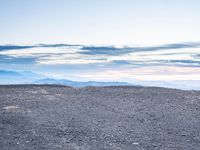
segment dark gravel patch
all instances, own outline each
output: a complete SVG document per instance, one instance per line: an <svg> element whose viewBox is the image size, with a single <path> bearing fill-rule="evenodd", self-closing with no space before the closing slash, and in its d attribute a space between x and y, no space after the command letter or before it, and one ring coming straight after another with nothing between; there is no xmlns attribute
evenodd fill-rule
<svg viewBox="0 0 200 150"><path fill-rule="evenodd" d="M33 85L15 85L11 86L0 86L0 149L3 150L93 150L200 150L200 92L194 91L184 91L172 89L159 88L131 87L94 87L76 88L61 86L53 86L43 85L39 86Z"/></svg>

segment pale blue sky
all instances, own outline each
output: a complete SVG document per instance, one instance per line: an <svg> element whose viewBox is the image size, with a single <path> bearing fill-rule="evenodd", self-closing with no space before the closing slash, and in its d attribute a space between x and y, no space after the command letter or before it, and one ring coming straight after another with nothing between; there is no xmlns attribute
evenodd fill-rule
<svg viewBox="0 0 200 150"><path fill-rule="evenodd" d="M0 0L0 44L26 44L49 43L69 43L92 44L104 44L127 45L139 44L140 45L149 44L147 45L158 44L173 43L178 42L199 41L200 37L200 8L200 0Z"/></svg>

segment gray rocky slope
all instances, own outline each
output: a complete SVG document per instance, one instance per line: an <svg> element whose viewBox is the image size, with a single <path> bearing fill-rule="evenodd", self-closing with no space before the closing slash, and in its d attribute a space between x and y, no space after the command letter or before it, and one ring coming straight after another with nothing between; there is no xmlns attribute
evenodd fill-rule
<svg viewBox="0 0 200 150"><path fill-rule="evenodd" d="M17 85L13 86L0 86L0 146L1 150L89 150L179 150L200 150L200 92L194 91L184 91L172 89L146 87L93 87L75 88L63 86L50 85Z"/></svg>

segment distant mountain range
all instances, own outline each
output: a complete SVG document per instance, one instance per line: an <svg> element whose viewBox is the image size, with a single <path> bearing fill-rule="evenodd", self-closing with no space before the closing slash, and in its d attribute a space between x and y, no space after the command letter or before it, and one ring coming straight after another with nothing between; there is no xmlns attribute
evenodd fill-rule
<svg viewBox="0 0 200 150"><path fill-rule="evenodd" d="M78 81L74 81L62 79L56 79L46 78L44 79L38 80L32 83L37 84L57 84L70 86L77 87L92 86L115 86L126 85L130 85L126 82L100 82L92 81L84 82Z"/></svg>
<svg viewBox="0 0 200 150"><path fill-rule="evenodd" d="M200 90L200 80L189 81L185 80L175 81L148 81L136 80L132 80L131 83L123 82L108 82L88 81L73 81L65 79L57 79L40 74L35 73L30 71L16 71L0 70L0 84L46 84L50 84L63 85L76 87L93 86L123 86L130 85L141 86L145 86L160 87L173 88L187 90Z"/></svg>
<svg viewBox="0 0 200 150"><path fill-rule="evenodd" d="M80 81L74 81L63 79L59 79L47 78L46 76L28 71L24 71L20 72L14 71L0 70L0 84L54 84L71 86L75 87L92 86L113 86L126 85L130 85L126 82L104 82L88 81L84 82Z"/></svg>
<svg viewBox="0 0 200 150"><path fill-rule="evenodd" d="M45 78L45 76L40 74L35 73L28 71L12 71L4 70L0 70L0 84L21 84L30 83L36 80L38 80L42 78Z"/></svg>

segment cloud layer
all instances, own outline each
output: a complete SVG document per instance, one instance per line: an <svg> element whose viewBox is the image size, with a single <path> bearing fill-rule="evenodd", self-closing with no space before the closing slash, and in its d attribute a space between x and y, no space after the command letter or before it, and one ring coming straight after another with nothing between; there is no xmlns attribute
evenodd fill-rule
<svg viewBox="0 0 200 150"><path fill-rule="evenodd" d="M199 66L200 68L200 43L178 43L174 44L169 44L157 46L141 47L126 47L104 46L80 45L58 44L54 44L50 45L46 44L30 45L0 45L0 68L14 68L19 70L21 66L25 64L32 70L36 70L41 71L48 70L48 73L55 74L55 70L59 70L57 74L61 74L63 76L71 74L73 76L77 76L77 72L80 71L80 77L90 77L95 74L103 71L106 75L101 75L102 77L113 78L109 76L110 72L114 72L115 76L120 77L116 79L123 79L128 78L130 81L132 75L132 78L146 79L154 76L161 80L166 79L176 80L181 78L180 77L187 79L197 78L200 73ZM183 76L183 72L179 71L184 68L185 68L187 76ZM115 74L118 72L118 75Z"/></svg>

